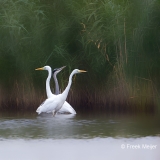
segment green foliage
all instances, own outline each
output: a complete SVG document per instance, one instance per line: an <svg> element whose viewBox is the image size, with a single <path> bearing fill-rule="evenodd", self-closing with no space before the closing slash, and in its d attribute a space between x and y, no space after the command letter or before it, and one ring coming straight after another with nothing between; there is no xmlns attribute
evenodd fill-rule
<svg viewBox="0 0 160 160"><path fill-rule="evenodd" d="M84 69L89 72L84 76L78 76L72 88L78 91L80 95L84 94L88 102L92 98L92 104L99 100L93 98L96 93L100 100L104 101L103 105L122 102L126 104L145 104L150 102L144 100L151 96L150 101L155 103L155 99L160 98L155 94L159 93L160 87L158 83L160 79L159 72L160 67L159 63L160 21L160 4L158 0L126 0L122 1L118 0L66 0L0 0L0 75L1 73L0 83L7 91L13 91L15 82L21 83L25 80L24 76L28 78L25 84L29 89L32 82L36 89L41 88L41 84L45 85L46 73L37 73L34 69L45 65L49 65L53 68L60 67L66 65L67 67L60 76L60 84L63 90L66 85L70 72L75 68ZM131 100L130 97L138 97L138 100ZM143 83L146 85L141 85Z"/></svg>

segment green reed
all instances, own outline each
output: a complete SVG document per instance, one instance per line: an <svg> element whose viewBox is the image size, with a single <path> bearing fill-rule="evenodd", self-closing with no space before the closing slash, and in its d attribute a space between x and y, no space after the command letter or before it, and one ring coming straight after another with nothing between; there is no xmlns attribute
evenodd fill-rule
<svg viewBox="0 0 160 160"><path fill-rule="evenodd" d="M160 87L158 83L160 79L159 72L160 65L159 64L159 22L160 13L159 8L160 4L158 0L149 0L137 1L127 0L123 1L117 0L103 0L99 1L93 0L84 0L80 1L76 0L54 0L0 0L0 72L1 76L0 81L0 93L3 93L0 99L1 107L14 105L17 109L24 108L30 108L35 109L45 98L45 80L47 76L47 72L38 72L33 69L46 65L50 65L53 69L59 67L66 65L68 67L58 75L59 82L62 91L67 84L69 75L74 68L84 69L88 71L86 75L76 76L73 80L73 84L67 100L74 106L80 106L100 108L102 107L111 110L136 110L140 111L153 110L158 106L159 98L159 91ZM54 88L52 79L51 86Z"/></svg>

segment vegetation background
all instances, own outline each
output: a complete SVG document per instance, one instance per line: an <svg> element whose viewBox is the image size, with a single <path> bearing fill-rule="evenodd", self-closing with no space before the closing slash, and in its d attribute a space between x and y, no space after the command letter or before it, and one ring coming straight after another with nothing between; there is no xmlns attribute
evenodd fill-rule
<svg viewBox="0 0 160 160"><path fill-rule="evenodd" d="M62 91L67 84L69 75L73 69L77 68L89 71L82 75L77 75L74 79L68 98L69 103L77 110L92 108L92 109L103 108L113 111L150 111L154 111L158 109L160 105L160 82L160 8L160 0L63 0L0 0L0 110L35 110L46 97L45 90L45 81L48 73L44 71L35 71L35 68L42 67L49 64L52 68L60 67L65 65L67 66L58 76L60 86ZM54 88L54 84L52 79L52 88Z"/></svg>

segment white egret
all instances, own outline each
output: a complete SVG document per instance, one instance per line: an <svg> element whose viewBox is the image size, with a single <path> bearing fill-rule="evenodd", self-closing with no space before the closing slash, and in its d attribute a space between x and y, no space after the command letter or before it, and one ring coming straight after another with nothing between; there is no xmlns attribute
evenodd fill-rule
<svg viewBox="0 0 160 160"><path fill-rule="evenodd" d="M58 82L57 77L56 77L59 72L64 68L66 67L64 65L63 67L54 69L52 72L55 84L55 95L61 94L60 93L60 91ZM67 113L76 114L76 112L70 104L66 101L65 101L62 107L58 112L59 113Z"/></svg>
<svg viewBox="0 0 160 160"><path fill-rule="evenodd" d="M51 91L50 86L50 82L52 71L51 67L49 66L45 66L41 68L37 68L36 70L47 70L48 72L48 76L46 80L46 90L47 98L51 98L51 97L55 96ZM62 107L58 112L61 113L67 113L65 112L69 113L76 114L75 110L70 106L68 102L65 101L65 102ZM60 72L64 67L65 69L65 66L62 67L58 69L55 69L56 73L55 71L54 77L56 88L55 86L56 90L56 93L59 93L59 86L57 86L58 84L57 77L56 79L56 74Z"/></svg>
<svg viewBox="0 0 160 160"><path fill-rule="evenodd" d="M53 116L60 110L66 99L68 95L68 93L72 83L72 78L74 74L83 73L81 72L85 72L87 71L76 69L74 69L70 75L69 77L69 81L67 86L65 90L64 90L62 94L55 95L47 99L37 108L36 112L39 114L43 112L47 112L46 113L52 112L53 114ZM44 66L43 68L45 68Z"/></svg>

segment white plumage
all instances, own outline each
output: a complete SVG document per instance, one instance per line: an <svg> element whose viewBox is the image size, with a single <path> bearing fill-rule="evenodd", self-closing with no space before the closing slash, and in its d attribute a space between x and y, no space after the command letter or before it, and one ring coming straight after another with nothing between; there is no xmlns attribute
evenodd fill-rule
<svg viewBox="0 0 160 160"><path fill-rule="evenodd" d="M51 97L45 100L47 101L45 101L37 108L36 112L39 114L43 112L50 113L48 112L52 112L54 116L59 110L60 110L65 102L68 95L68 93L72 83L72 79L73 75L78 73L85 72L87 71L76 69L74 69L70 75L69 77L69 81L67 86L65 90L64 90L62 94L57 95L53 95L50 91L49 95L50 93L54 96L49 96ZM38 70L42 70L42 68L40 69L36 69ZM46 89L48 86L49 85L46 85Z"/></svg>
<svg viewBox="0 0 160 160"><path fill-rule="evenodd" d="M48 72L48 76L46 80L46 90L47 98L50 98L56 96L56 95L51 92L50 85L50 81L52 73L52 70L50 66L45 66L41 68L37 68L36 70L47 70ZM63 105L59 111L57 112L60 113L67 113L76 114L76 112L72 107L66 100ZM59 94L59 86L57 86L58 84L57 77L56 79L56 74L60 72L64 67L65 69L65 66L58 69L57 70L55 75L54 73L54 79L55 83L56 93ZM49 112L50 111L46 112L49 113ZM56 83L57 80L57 85Z"/></svg>

